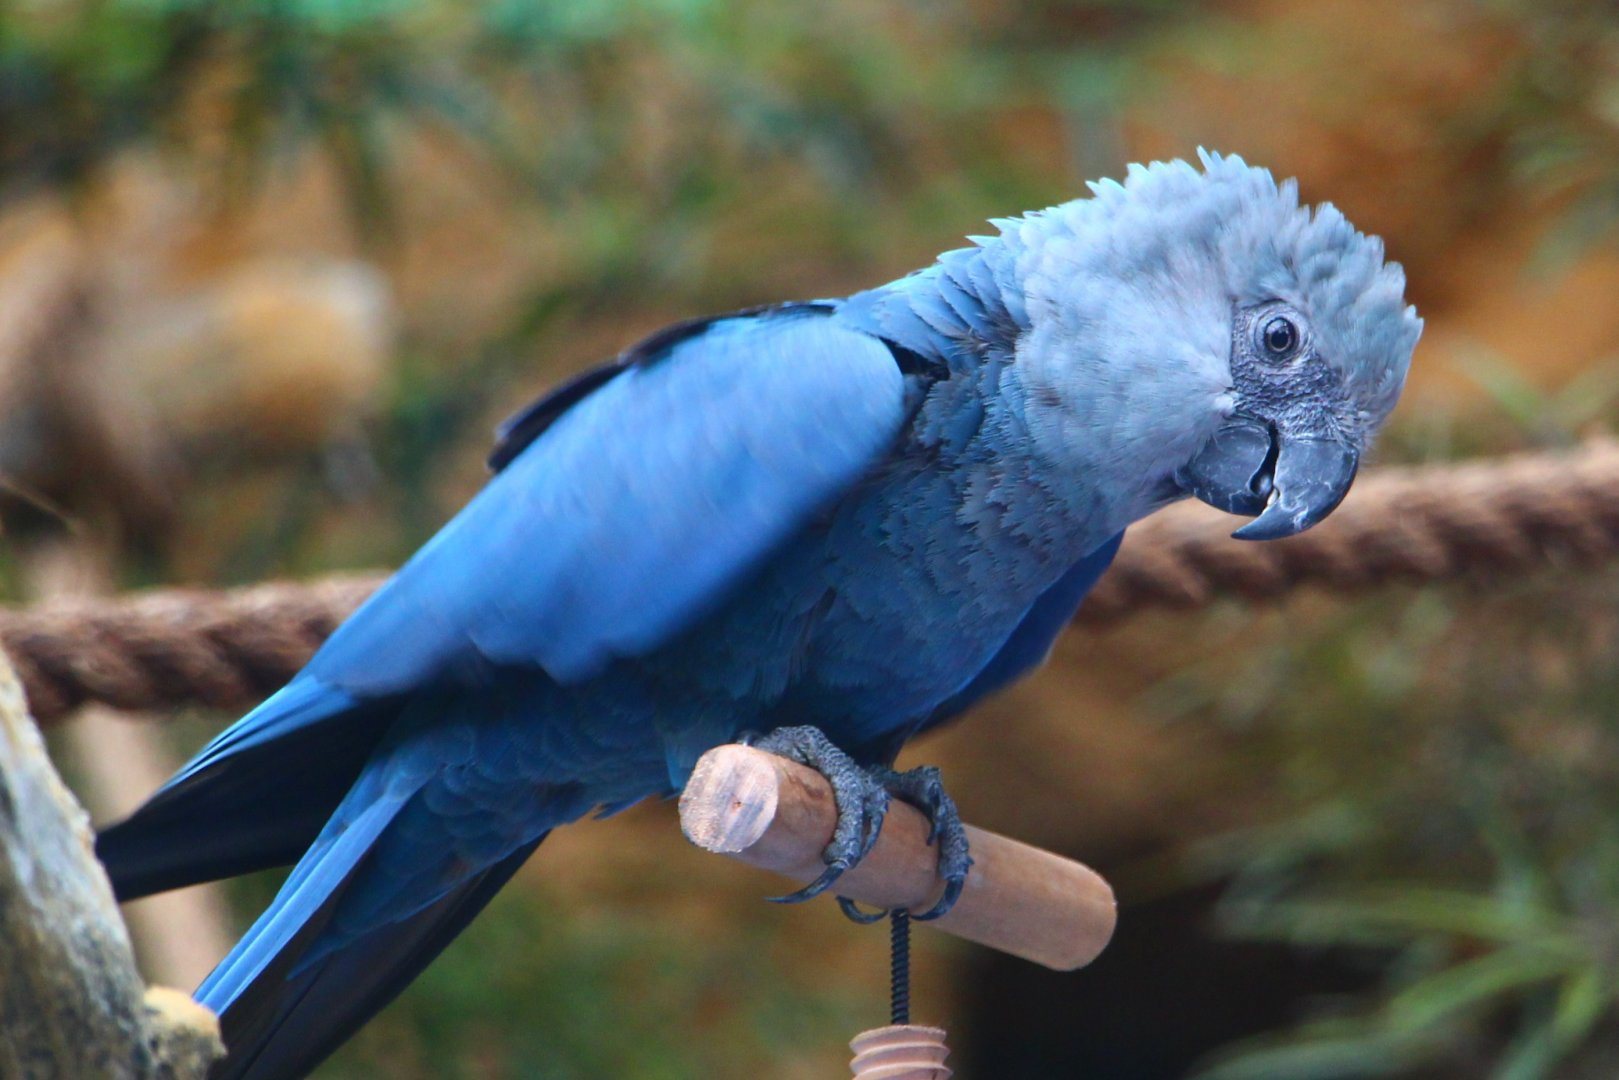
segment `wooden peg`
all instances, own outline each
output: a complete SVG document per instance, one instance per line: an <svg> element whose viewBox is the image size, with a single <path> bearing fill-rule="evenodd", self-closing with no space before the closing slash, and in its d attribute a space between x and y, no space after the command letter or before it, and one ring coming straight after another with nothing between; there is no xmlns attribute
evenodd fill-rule
<svg viewBox="0 0 1619 1080"><path fill-rule="evenodd" d="M968 825L973 865L956 907L930 926L1057 970L1071 970L1092 962L1110 939L1116 922L1116 903L1110 885L1081 863ZM817 878L824 867L820 855L831 839L837 812L829 782L815 770L751 747L733 744L714 748L699 760L678 804L684 833L695 845L805 883ZM937 849L927 843L929 822L918 809L895 799L873 851L835 884L836 893L872 907L925 911L945 888L937 872Z"/></svg>

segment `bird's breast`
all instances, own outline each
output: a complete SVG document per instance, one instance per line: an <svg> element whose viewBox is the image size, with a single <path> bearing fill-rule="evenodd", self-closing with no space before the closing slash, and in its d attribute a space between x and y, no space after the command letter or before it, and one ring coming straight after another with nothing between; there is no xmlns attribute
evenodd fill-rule
<svg viewBox="0 0 1619 1080"><path fill-rule="evenodd" d="M655 662L698 686L702 698L735 701L753 728L805 722L863 739L922 717L973 678L1004 644L1039 595L1103 537L1090 542L1052 505L1033 478L999 461L948 469L920 462L877 478L791 542L715 614Z"/></svg>

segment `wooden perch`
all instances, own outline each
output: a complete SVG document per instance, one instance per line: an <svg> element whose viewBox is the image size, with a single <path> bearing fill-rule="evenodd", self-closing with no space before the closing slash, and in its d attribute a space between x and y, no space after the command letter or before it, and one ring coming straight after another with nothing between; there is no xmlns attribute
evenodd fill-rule
<svg viewBox="0 0 1619 1080"><path fill-rule="evenodd" d="M223 1051L215 1016L179 991L143 988L109 882L92 852L88 819L52 769L10 664L0 655L0 1076L9 1080L200 1080Z"/></svg>
<svg viewBox="0 0 1619 1080"><path fill-rule="evenodd" d="M967 826L974 864L957 905L930 926L1057 970L1072 970L1093 961L1110 939L1116 922L1116 905L1110 885L1084 865L1026 844ZM697 846L808 883L825 868L820 856L833 832L837 813L829 783L816 771L746 745L724 745L701 757L679 801L684 834ZM875 907L926 910L945 887L937 874L937 849L926 843L929 825L922 812L895 799L872 853L837 882L836 893Z"/></svg>

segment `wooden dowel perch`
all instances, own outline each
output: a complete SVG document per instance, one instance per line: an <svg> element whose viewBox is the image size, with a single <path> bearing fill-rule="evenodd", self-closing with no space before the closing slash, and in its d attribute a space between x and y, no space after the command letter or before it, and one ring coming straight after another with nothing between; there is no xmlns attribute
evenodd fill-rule
<svg viewBox="0 0 1619 1080"><path fill-rule="evenodd" d="M1111 887L1096 873L1080 863L999 835L967 826L974 864L958 903L947 915L927 925L1057 970L1072 970L1093 961L1110 939L1116 923L1116 905ZM835 826L836 810L829 782L814 770L749 746L726 745L707 752L699 761L679 801L684 834L698 846L807 884L825 869L821 857ZM872 853L837 882L835 892L872 907L926 910L944 889L937 873L937 849L927 844L928 823L922 812L895 799Z"/></svg>
<svg viewBox="0 0 1619 1080"><path fill-rule="evenodd" d="M92 853L87 817L53 771L9 663L0 655L0 1078L11 1080L200 1080L223 1051L214 1015L179 991L144 988L137 973L130 944L106 877Z"/></svg>

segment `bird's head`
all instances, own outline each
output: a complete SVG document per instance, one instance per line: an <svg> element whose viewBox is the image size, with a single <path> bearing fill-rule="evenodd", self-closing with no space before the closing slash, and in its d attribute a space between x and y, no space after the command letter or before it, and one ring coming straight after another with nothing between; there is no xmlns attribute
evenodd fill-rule
<svg viewBox="0 0 1619 1080"><path fill-rule="evenodd" d="M1370 440L1399 397L1422 323L1404 299L1404 275L1398 264L1386 262L1380 239L1360 233L1332 206L1300 207L1296 187L1232 157L1201 153L1202 171L1182 162L1132 167L1125 182L1092 184L1093 196L1003 226L1003 238L1013 244L1029 305L1028 377L1038 398L1056 406L1030 421L1052 438L1072 438L1075 422L1100 435L1109 455L1144 461L1158 501L1188 494L1227 512L1257 517L1234 534L1242 539L1272 539L1300 533L1324 518L1343 500Z"/></svg>

